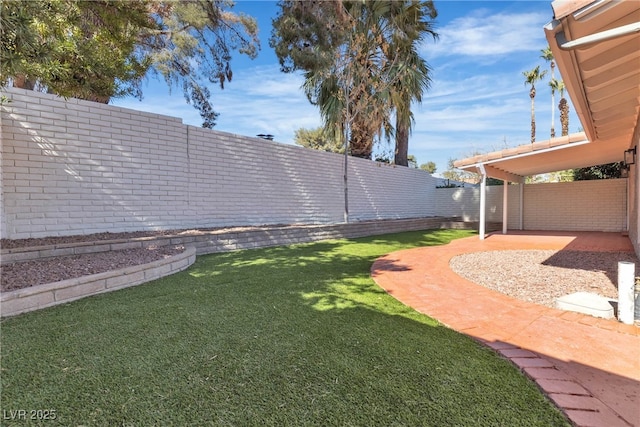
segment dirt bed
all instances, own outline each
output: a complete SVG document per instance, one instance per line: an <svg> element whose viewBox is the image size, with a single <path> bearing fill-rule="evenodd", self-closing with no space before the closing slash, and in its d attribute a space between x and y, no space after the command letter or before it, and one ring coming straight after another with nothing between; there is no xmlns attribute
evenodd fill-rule
<svg viewBox="0 0 640 427"><path fill-rule="evenodd" d="M0 266L0 286L2 292L84 276L152 262L183 252L185 248L181 246L164 246L152 247L94 253L59 257L15 263L10 263Z"/></svg>
<svg viewBox="0 0 640 427"><path fill-rule="evenodd" d="M123 250L52 258L16 263L8 263L0 266L0 289L4 292L57 281L79 277L152 262L184 251L184 246L165 246ZM18 249L60 245L75 243L100 242L114 240L126 240L149 237L180 236L195 236L217 231L234 232L260 229L265 228L258 226L227 227L196 229L177 229L158 231L118 232L107 232L84 235L61 236L21 239L0 239L0 249ZM277 227L292 226L296 224L270 226Z"/></svg>
<svg viewBox="0 0 640 427"><path fill-rule="evenodd" d="M636 263L636 271L640 276L640 263L635 255L628 252L600 252L533 250L517 250L513 251L497 251L466 254L454 257L450 263L452 270L468 280L518 299L552 307L556 298L579 291L591 292L613 299L617 299L617 261L630 261ZM0 269L0 283L2 291L6 291L88 275L151 262L182 252L183 246L153 247L60 257L3 265ZM195 235L219 229L173 230L154 232L116 233L103 233L81 236L52 237L36 239L2 240L1 245L2 249L29 247L69 243L177 235ZM237 227L229 230L240 231L257 227Z"/></svg>

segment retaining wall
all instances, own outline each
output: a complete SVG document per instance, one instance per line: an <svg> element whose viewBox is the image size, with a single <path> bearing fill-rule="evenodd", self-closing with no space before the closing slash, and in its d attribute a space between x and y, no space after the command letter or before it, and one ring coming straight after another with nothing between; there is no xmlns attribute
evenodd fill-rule
<svg viewBox="0 0 640 427"><path fill-rule="evenodd" d="M65 99L51 95L8 87L3 93L11 100L2 106L2 186L0 236L9 239L125 231L217 227L247 225L343 222L344 217L343 156L255 138L184 125L180 119L74 99ZM420 170L383 164L350 157L348 167L350 221L410 218L434 216L435 178Z"/></svg>
<svg viewBox="0 0 640 427"><path fill-rule="evenodd" d="M71 279L4 292L0 296L0 316L4 317L65 303L85 297L141 284L186 269L195 261L196 255L246 249L316 241L334 238L351 238L405 231L444 228L467 228L468 224L456 222L449 218L430 218L376 221L365 221L348 224L318 225L275 227L252 227L216 230L194 230L190 233L123 239L54 244L45 246L8 249L0 249L0 261L5 262L20 262L62 256L153 246L182 245L187 247L183 253L149 263Z"/></svg>
<svg viewBox="0 0 640 427"><path fill-rule="evenodd" d="M3 292L0 296L0 316L5 317L66 303L89 296L113 291L145 283L186 269L195 262L196 254L195 248L186 248L183 253L149 263L109 271L21 289Z"/></svg>

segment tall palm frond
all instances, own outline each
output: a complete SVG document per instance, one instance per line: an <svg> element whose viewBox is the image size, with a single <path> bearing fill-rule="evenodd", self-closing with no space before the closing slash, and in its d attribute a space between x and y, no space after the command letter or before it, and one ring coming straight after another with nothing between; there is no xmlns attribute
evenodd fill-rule
<svg viewBox="0 0 640 427"><path fill-rule="evenodd" d="M409 2L395 2L398 9L395 22L400 31L393 32L389 45L389 51L398 55L399 59L390 73L393 82L391 100L396 115L396 135L395 164L408 166L408 141L414 119L411 109L413 102L422 103L422 94L428 90L431 83L430 68L424 59L419 55L418 48L428 35L437 40L438 35L434 30L431 20L435 19L437 14L432 1L413 1Z"/></svg>
<svg viewBox="0 0 640 427"><path fill-rule="evenodd" d="M352 155L371 158L374 140L384 138L390 139L393 134L391 119L395 111L396 125L397 152L403 153L406 160L408 136L412 123L411 103L421 101L423 93L430 85L429 68L418 52L419 44L428 33L436 37L429 20L435 18L435 10L431 1L406 0L393 2L377 0L355 2L338 2L342 8L340 13L335 12L336 2L319 3L319 9L332 7L331 12L342 17L344 27L340 34L340 42L335 44L331 62L316 62L313 68L306 70L303 88L309 100L319 107L326 129L332 132L342 132L348 127L350 151Z"/></svg>

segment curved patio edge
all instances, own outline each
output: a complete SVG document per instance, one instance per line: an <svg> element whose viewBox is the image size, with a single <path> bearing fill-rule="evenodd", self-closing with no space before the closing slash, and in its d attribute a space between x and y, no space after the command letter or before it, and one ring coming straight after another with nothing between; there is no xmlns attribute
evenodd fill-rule
<svg viewBox="0 0 640 427"><path fill-rule="evenodd" d="M186 247L183 252L149 263L137 265L86 276L5 292L0 297L0 314L3 318L66 303L90 296L135 286L179 272L186 269L194 263L196 258L196 247Z"/></svg>
<svg viewBox="0 0 640 427"><path fill-rule="evenodd" d="M446 245L417 248L390 253L376 260L371 269L371 276L376 283L394 298L448 327L466 335L489 347L514 364L541 389L544 394L558 407L575 426L620 427L640 426L640 356L640 328L582 314L554 309L531 303L520 301L466 280L452 271L448 264L453 256L465 253L497 250L528 249L617 250L627 245L611 233L539 233L532 232L507 235L490 234L484 241L474 237L455 240Z"/></svg>

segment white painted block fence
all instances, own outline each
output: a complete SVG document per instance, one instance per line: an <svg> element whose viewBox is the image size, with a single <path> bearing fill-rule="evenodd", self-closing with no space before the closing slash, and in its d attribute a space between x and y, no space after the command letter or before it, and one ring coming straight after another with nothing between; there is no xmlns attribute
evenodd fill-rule
<svg viewBox="0 0 640 427"><path fill-rule="evenodd" d="M344 213L343 156L260 139L185 125L177 118L13 88L2 91L11 101L1 106L1 140L0 237L12 239L122 231L202 228L251 225L303 224L334 224L342 222ZM478 221L479 188L435 189L436 179L421 170L393 166L349 157L349 208L351 221L455 216L467 221ZM627 221L627 198L626 179L569 183L524 185L522 218L525 230L608 231L617 232L625 230ZM487 222L502 222L502 187L488 187ZM520 228L520 189L515 185L509 187L508 228Z"/></svg>
<svg viewBox="0 0 640 427"><path fill-rule="evenodd" d="M184 125L180 119L74 99L11 88L3 92L11 101L2 106L2 207L1 237L14 239L34 237L143 230L218 227L234 225L341 223L344 215L343 156L260 139ZM435 179L424 171L381 164L361 159L349 158L349 210L352 221L425 217L434 216Z"/></svg>

